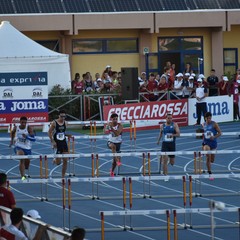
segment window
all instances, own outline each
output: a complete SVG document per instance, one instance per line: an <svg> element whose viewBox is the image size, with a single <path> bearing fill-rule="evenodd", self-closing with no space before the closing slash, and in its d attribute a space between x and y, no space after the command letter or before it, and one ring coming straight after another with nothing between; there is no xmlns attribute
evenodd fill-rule
<svg viewBox="0 0 240 240"><path fill-rule="evenodd" d="M60 52L59 41L60 40L43 40L45 41L40 40L38 41L36 41L36 42L45 47L51 50L56 52Z"/></svg>
<svg viewBox="0 0 240 240"><path fill-rule="evenodd" d="M73 40L73 54L90 54L92 53L96 54L111 53L136 53L139 51L138 48L138 39L134 38L135 39L98 39L78 40Z"/></svg>
<svg viewBox="0 0 240 240"><path fill-rule="evenodd" d="M107 52L137 52L138 50L138 46L136 39L131 39L127 40L127 39L125 40L108 40L106 41L107 45Z"/></svg>
<svg viewBox="0 0 240 240"><path fill-rule="evenodd" d="M237 68L238 68L238 49L236 48L225 48L224 51L224 74L228 74L231 75L235 73Z"/></svg>
<svg viewBox="0 0 240 240"><path fill-rule="evenodd" d="M73 53L101 53L103 50L103 46L102 41L94 40L74 40L73 43Z"/></svg>
<svg viewBox="0 0 240 240"><path fill-rule="evenodd" d="M170 51L179 50L180 46L180 43L177 38L160 38L159 41L159 51Z"/></svg>
<svg viewBox="0 0 240 240"><path fill-rule="evenodd" d="M171 37L167 37L163 38L159 38L158 42L159 47L159 51L171 51L196 50L202 50L202 37L175 37L169 38Z"/></svg>
<svg viewBox="0 0 240 240"><path fill-rule="evenodd" d="M201 38L193 38L187 37L189 38L183 38L181 39L182 43L182 48L185 50L201 50L202 46L201 48Z"/></svg>

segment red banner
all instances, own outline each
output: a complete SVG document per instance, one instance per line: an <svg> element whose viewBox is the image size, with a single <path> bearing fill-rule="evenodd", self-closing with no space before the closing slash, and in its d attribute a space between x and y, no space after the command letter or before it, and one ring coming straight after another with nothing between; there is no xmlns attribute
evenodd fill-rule
<svg viewBox="0 0 240 240"><path fill-rule="evenodd" d="M172 100L153 102L134 103L130 104L112 105L107 105L103 107L104 115L104 120L108 122L112 113L117 113L119 117L119 121L136 120L165 120L167 111L173 113L173 121L178 123L180 126L184 126L188 125L188 102L186 98L181 100Z"/></svg>
<svg viewBox="0 0 240 240"><path fill-rule="evenodd" d="M21 115L22 116L26 116L28 119L28 123L36 122L47 122L48 120L48 112L38 112L34 113L26 113L18 114L16 117L16 114L4 114L4 116L0 117L0 124L11 123L19 123Z"/></svg>

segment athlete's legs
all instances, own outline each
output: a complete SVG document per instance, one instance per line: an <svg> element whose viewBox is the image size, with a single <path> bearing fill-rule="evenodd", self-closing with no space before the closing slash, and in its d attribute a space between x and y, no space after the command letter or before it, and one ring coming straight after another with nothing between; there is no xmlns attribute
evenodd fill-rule
<svg viewBox="0 0 240 240"><path fill-rule="evenodd" d="M30 163L30 159L25 159L24 161L25 169L28 170L29 168Z"/></svg>
<svg viewBox="0 0 240 240"><path fill-rule="evenodd" d="M62 172L62 178L64 178L67 170L67 166L68 158L63 158ZM67 154L66 152L65 154Z"/></svg>
<svg viewBox="0 0 240 240"><path fill-rule="evenodd" d="M206 164L208 172L209 173L211 173L211 164L213 160L214 162L214 156L215 158L214 154L206 154ZM210 151L210 147L208 145L204 145L203 148L204 151Z"/></svg>
<svg viewBox="0 0 240 240"><path fill-rule="evenodd" d="M174 157L170 157L170 164L173 166L175 162L175 158Z"/></svg>
<svg viewBox="0 0 240 240"><path fill-rule="evenodd" d="M163 174L166 175L168 174L168 165L167 167L168 161L168 156L167 155L163 155L162 157L163 169Z"/></svg>
<svg viewBox="0 0 240 240"><path fill-rule="evenodd" d="M113 157L112 166L112 171L113 173L117 165L117 161L119 160L118 157ZM110 143L109 146L112 151L112 153L116 153L116 145L112 143Z"/></svg>
<svg viewBox="0 0 240 240"><path fill-rule="evenodd" d="M19 163L19 169L21 177L23 177L25 174L25 159L21 159ZM23 150L18 149L16 153L17 153L17 155L21 156L25 155L23 151Z"/></svg>

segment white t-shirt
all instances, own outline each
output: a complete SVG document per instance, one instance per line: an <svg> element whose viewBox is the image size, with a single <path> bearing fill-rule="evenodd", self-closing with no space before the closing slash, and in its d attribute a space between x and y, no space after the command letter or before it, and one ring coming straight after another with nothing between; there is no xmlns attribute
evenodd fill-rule
<svg viewBox="0 0 240 240"><path fill-rule="evenodd" d="M23 232L19 230L13 225L9 225L7 226L3 226L4 229L9 232L13 234L14 236L15 234L15 240L28 240L28 239L24 234Z"/></svg>

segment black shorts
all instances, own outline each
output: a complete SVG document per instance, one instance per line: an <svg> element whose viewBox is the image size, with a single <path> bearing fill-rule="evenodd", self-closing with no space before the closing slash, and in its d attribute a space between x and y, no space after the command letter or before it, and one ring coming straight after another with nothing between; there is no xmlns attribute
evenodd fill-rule
<svg viewBox="0 0 240 240"><path fill-rule="evenodd" d="M111 149L110 146L110 144L114 144L116 147L116 152L118 153L122 152L120 151L121 145L121 143L115 143L108 141L107 144L108 148Z"/></svg>
<svg viewBox="0 0 240 240"><path fill-rule="evenodd" d="M162 142L162 147L161 151L164 152L175 152L176 150L176 146L175 142ZM175 158L175 155L169 155L170 158Z"/></svg>
<svg viewBox="0 0 240 240"><path fill-rule="evenodd" d="M57 140L56 143L57 147L56 154L68 153L68 146L66 140L62 141Z"/></svg>

